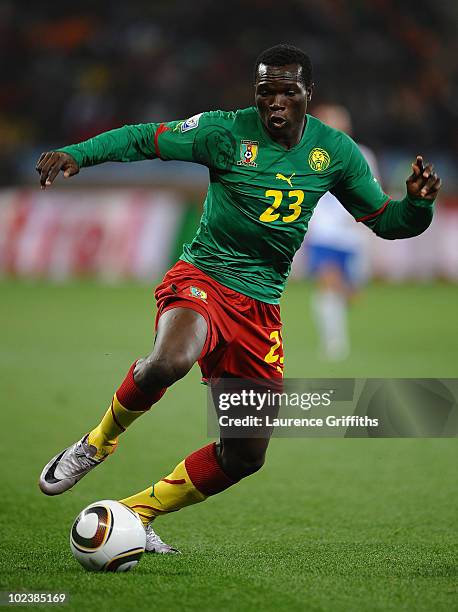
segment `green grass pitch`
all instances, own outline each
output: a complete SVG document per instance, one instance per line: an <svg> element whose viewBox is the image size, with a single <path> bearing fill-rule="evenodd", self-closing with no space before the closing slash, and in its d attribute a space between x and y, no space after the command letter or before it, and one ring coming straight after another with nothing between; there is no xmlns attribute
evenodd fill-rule
<svg viewBox="0 0 458 612"><path fill-rule="evenodd" d="M161 519L155 524L160 535L183 550L183 556L144 556L136 571L123 575L87 574L71 557L67 537L74 517L86 505L97 499L122 497L144 488L167 472L188 453L206 443L205 394L196 369L169 391L164 399L123 437L115 455L70 492L52 499L41 494L36 485L41 468L48 459L95 424L132 360L150 348L154 313L152 288L134 285L106 286L84 283L55 286L39 283L4 282L0 284L2 436L2 454L0 590L67 591L71 599L66 609L101 610L215 610L234 611L296 610L321 611L450 610L457 609L457 441L453 439L273 439L265 468L232 489L201 504ZM444 285L370 286L350 311L354 353L345 363L330 365L316 360L316 338L309 315L310 286L290 283L283 303L287 376L456 377L458 346L456 323L458 288Z"/></svg>

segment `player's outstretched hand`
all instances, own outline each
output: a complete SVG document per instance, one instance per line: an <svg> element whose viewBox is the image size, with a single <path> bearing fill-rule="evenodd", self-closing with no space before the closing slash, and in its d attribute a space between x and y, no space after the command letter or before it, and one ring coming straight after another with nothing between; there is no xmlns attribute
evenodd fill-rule
<svg viewBox="0 0 458 612"><path fill-rule="evenodd" d="M428 163L424 167L424 164L422 156L417 155L416 160L412 165L413 174L409 176L406 182L408 196L419 198L423 198L427 200L434 200L441 186L441 180L433 169L433 165Z"/></svg>
<svg viewBox="0 0 458 612"><path fill-rule="evenodd" d="M42 153L35 168L40 175L40 184L42 189L46 189L46 187L51 185L60 171L63 171L65 179L79 172L79 166L76 162L73 157L66 153L57 151L48 152Z"/></svg>

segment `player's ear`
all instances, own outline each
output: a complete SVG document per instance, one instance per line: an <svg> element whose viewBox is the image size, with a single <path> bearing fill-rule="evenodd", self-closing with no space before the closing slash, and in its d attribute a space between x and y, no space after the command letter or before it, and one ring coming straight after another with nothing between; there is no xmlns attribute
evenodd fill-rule
<svg viewBox="0 0 458 612"><path fill-rule="evenodd" d="M311 101L313 92L314 84L312 84L306 88L306 97L308 102L310 102Z"/></svg>

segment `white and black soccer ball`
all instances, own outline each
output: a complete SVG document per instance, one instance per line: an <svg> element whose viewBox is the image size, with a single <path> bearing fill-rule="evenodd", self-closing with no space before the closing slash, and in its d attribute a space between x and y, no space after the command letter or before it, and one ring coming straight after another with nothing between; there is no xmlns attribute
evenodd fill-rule
<svg viewBox="0 0 458 612"><path fill-rule="evenodd" d="M145 550L146 542L146 533L139 516L122 503L111 500L103 500L91 504L80 513L73 523L70 533L70 547L75 558L86 570L99 571L124 572L130 570L136 566Z"/></svg>

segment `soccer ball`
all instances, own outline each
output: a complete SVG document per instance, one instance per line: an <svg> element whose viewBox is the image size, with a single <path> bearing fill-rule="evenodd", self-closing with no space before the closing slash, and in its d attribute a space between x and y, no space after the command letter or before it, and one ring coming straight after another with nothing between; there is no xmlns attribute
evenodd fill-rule
<svg viewBox="0 0 458 612"><path fill-rule="evenodd" d="M75 558L86 570L99 571L123 572L130 570L137 565L145 549L146 543L146 533L139 516L122 503L111 500L103 500L91 504L80 513L74 522L70 532L70 547Z"/></svg>

